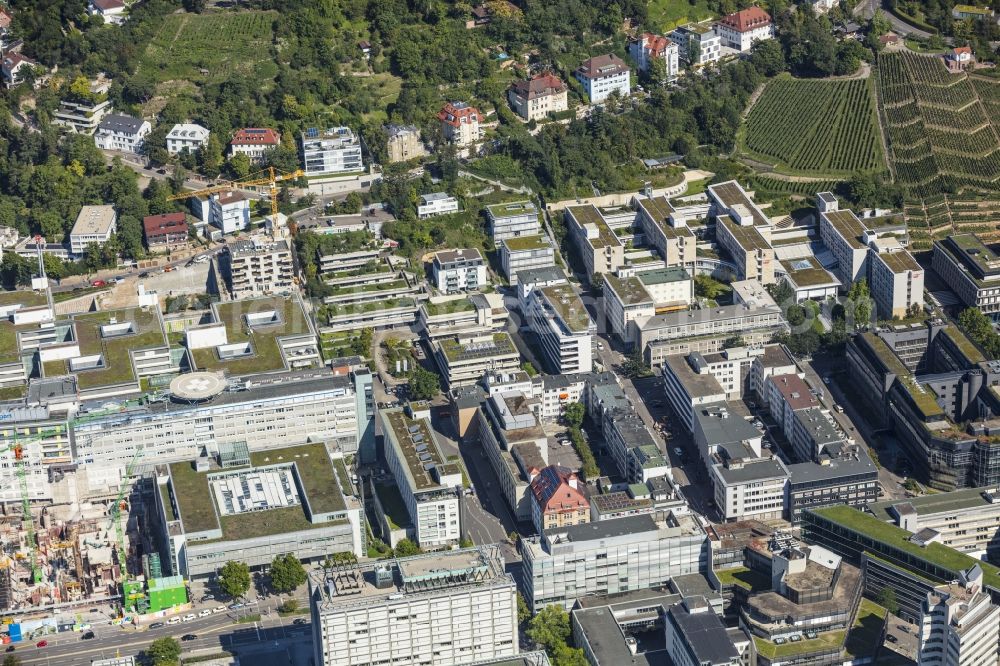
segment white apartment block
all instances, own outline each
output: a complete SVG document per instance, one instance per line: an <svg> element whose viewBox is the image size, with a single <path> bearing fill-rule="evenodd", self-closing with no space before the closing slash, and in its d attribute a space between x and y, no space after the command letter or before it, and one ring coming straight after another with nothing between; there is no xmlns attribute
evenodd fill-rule
<svg viewBox="0 0 1000 666"><path fill-rule="evenodd" d="M82 207L80 212L70 233L70 252L73 257L82 257L87 246L92 243L102 245L107 242L116 231L117 215L112 205L89 206Z"/></svg>
<svg viewBox="0 0 1000 666"><path fill-rule="evenodd" d="M526 121L545 119L550 113L556 113L568 110L568 100L567 87L562 80L551 74L543 74L527 80L520 80L514 83L508 92L508 99L515 112Z"/></svg>
<svg viewBox="0 0 1000 666"><path fill-rule="evenodd" d="M589 279L596 273L612 273L625 265L625 248L623 242L611 228L598 208L591 204L575 206L569 206L564 209L564 215L570 235L577 246Z"/></svg>
<svg viewBox="0 0 1000 666"><path fill-rule="evenodd" d="M998 665L997 626L1000 621L1000 608L991 603L991 595L981 589L983 573L977 566L950 584L937 586L928 595L922 609L917 660L918 666L994 666Z"/></svg>
<svg viewBox="0 0 1000 666"><path fill-rule="evenodd" d="M476 334L464 334L433 340L431 344L434 357L448 388L476 384L488 371L515 371L520 365L520 354L507 332L494 333L488 332Z"/></svg>
<svg viewBox="0 0 1000 666"><path fill-rule="evenodd" d="M667 81L674 81L679 76L679 49L678 44L664 36L651 33L644 33L639 36L630 40L628 47L630 56L636 64L640 72L648 71L652 62L658 59L662 60Z"/></svg>
<svg viewBox="0 0 1000 666"><path fill-rule="evenodd" d="M518 655L517 587L512 577L504 571L504 559L495 545L478 548L422 555L362 565L349 564L310 576L309 584L315 666L464 666L492 660L507 662Z"/></svg>
<svg viewBox="0 0 1000 666"><path fill-rule="evenodd" d="M712 466L711 474L715 491L714 498L716 506L726 521L737 521L753 519L764 521L783 518L785 496L789 475L788 470L778 457L750 460L730 460Z"/></svg>
<svg viewBox="0 0 1000 666"><path fill-rule="evenodd" d="M517 275L518 271L551 266L555 266L555 250L547 236L540 235L504 239L499 242L499 256L503 273L512 286L517 284Z"/></svg>
<svg viewBox="0 0 1000 666"><path fill-rule="evenodd" d="M774 32L773 23L770 16L763 10L755 5L741 11L728 15L715 24L715 30L721 40L722 45L736 50L742 53L750 50L754 43L773 38Z"/></svg>
<svg viewBox="0 0 1000 666"><path fill-rule="evenodd" d="M417 207L418 219L424 219L439 215L457 212L459 209L458 199L443 192L437 192L420 195L420 202Z"/></svg>
<svg viewBox="0 0 1000 666"><path fill-rule="evenodd" d="M612 93L617 92L623 99L631 94L630 71L627 65L619 58L612 54L608 54L587 59L580 65L574 73L575 78L579 81L586 91L590 103L599 104L606 100Z"/></svg>
<svg viewBox="0 0 1000 666"><path fill-rule="evenodd" d="M923 307L924 273L922 268L908 251L902 248L894 238L890 237L886 239L877 239L872 242L872 250L869 262L870 274L869 286L871 295L875 302L879 319L904 318L913 306Z"/></svg>
<svg viewBox="0 0 1000 666"><path fill-rule="evenodd" d="M461 527L460 492L463 484L461 470L457 464L448 462L442 452L431 427L429 406L415 407L412 402L407 411L399 408L379 410L384 440L384 450L387 464L395 479L413 525L415 539L422 548L442 548L457 544L462 536Z"/></svg>
<svg viewBox="0 0 1000 666"><path fill-rule="evenodd" d="M90 100L82 100L78 99L62 100L53 115L53 124L65 127L74 132L92 135L106 116L112 112L111 102L107 98L107 93L110 88L111 81L103 77L90 82Z"/></svg>
<svg viewBox="0 0 1000 666"><path fill-rule="evenodd" d="M676 28L670 35L671 40L678 44L680 59L694 66L702 66L717 61L721 55L721 39L710 26L702 24L689 24Z"/></svg>
<svg viewBox="0 0 1000 666"><path fill-rule="evenodd" d="M271 238L257 235L248 240L237 240L227 245L224 258L225 271L230 292L234 298L242 298L273 294L292 289L294 285L294 268L292 250L287 240Z"/></svg>
<svg viewBox="0 0 1000 666"><path fill-rule="evenodd" d="M174 125L166 137L167 150L169 154L174 155L186 151L193 153L206 144L210 135L210 130L197 124L188 123Z"/></svg>
<svg viewBox="0 0 1000 666"><path fill-rule="evenodd" d="M307 176L334 175L361 171L363 167L362 153L360 141L350 128L341 126L327 129L323 131L313 128L308 128L302 132L301 139L303 170Z"/></svg>
<svg viewBox="0 0 1000 666"><path fill-rule="evenodd" d="M99 149L138 153L142 150L146 136L151 132L151 126L149 122L135 117L119 114L112 114L103 119L98 126L95 136L95 143Z"/></svg>
<svg viewBox="0 0 1000 666"><path fill-rule="evenodd" d="M432 271L434 284L438 290L444 293L455 293L461 291L474 291L481 288L488 283L485 264L479 251L475 249L459 249L457 250L445 250L435 253L432 266Z"/></svg>
<svg viewBox="0 0 1000 666"><path fill-rule="evenodd" d="M490 235L495 244L503 240L523 236L537 236L540 232L539 213L534 203L527 201L519 201L490 205L486 207Z"/></svg>
<svg viewBox="0 0 1000 666"><path fill-rule="evenodd" d="M208 223L221 230L223 234L237 233L248 228L250 223L250 197L242 192L234 191L229 191L210 195L208 206Z"/></svg>
<svg viewBox="0 0 1000 666"><path fill-rule="evenodd" d="M664 587L671 577L705 571L709 565L710 552L707 535L692 516L671 512L665 521L658 522L649 514L619 518L581 525L549 529L537 537L522 539L523 578L528 606L535 614L547 605L559 604L568 610L583 596L609 594Z"/></svg>
<svg viewBox="0 0 1000 666"><path fill-rule="evenodd" d="M579 297L569 284L533 288L521 302L520 307L527 325L539 338L541 354L553 374L584 373L593 371L592 342L596 327Z"/></svg>
<svg viewBox="0 0 1000 666"><path fill-rule="evenodd" d="M663 364L663 379L666 397L688 432L693 432L695 427L695 411L702 406L727 400L726 391L706 365L701 363L701 354L690 355L673 355L665 358Z"/></svg>
<svg viewBox="0 0 1000 666"><path fill-rule="evenodd" d="M604 280L604 302L605 312L613 333L617 338L627 344L631 344L637 336L636 322L645 320L655 315L656 309L655 302L638 277L631 275L623 277L613 274L606 274Z"/></svg>

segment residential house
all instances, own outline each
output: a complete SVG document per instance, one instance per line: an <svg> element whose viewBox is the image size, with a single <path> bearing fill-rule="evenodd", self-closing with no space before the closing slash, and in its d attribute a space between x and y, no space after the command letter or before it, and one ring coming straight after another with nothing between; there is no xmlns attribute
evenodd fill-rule
<svg viewBox="0 0 1000 666"><path fill-rule="evenodd" d="M38 63L18 53L11 53L3 57L1 70L4 86L9 89L21 82L25 73L35 67L39 67Z"/></svg>
<svg viewBox="0 0 1000 666"><path fill-rule="evenodd" d="M86 205L81 208L70 234L70 252L73 257L81 257L89 244L94 243L101 245L109 241L116 229L117 216L113 206L109 205Z"/></svg>
<svg viewBox="0 0 1000 666"><path fill-rule="evenodd" d="M387 125L385 129L387 134L387 155L389 163L393 163L405 161L427 155L423 144L420 131L415 125Z"/></svg>
<svg viewBox="0 0 1000 666"><path fill-rule="evenodd" d="M482 132L480 125L484 118L478 109L464 102L447 102L437 116L441 124L445 139L460 147L472 145L482 138Z"/></svg>
<svg viewBox="0 0 1000 666"><path fill-rule="evenodd" d="M514 83L508 92L508 99L514 110L519 116L528 121L543 119L550 113L557 113L568 109L567 88L564 81L549 72L526 80L520 80Z"/></svg>
<svg viewBox="0 0 1000 666"><path fill-rule="evenodd" d="M721 45L743 52L748 52L755 42L773 38L774 34L773 23L769 14L759 7L753 6L741 11L728 15L716 23L715 30L721 40Z"/></svg>
<svg viewBox="0 0 1000 666"><path fill-rule="evenodd" d="M148 216L143 219L143 226L146 243L150 250L164 249L186 244L189 236L189 227L184 212L175 212Z"/></svg>
<svg viewBox="0 0 1000 666"><path fill-rule="evenodd" d="M613 54L609 54L586 59L575 71L574 76L584 87L591 103L596 104L603 102L614 92L618 92L622 97L628 97L631 91L630 82L630 69L622 60Z"/></svg>
<svg viewBox="0 0 1000 666"><path fill-rule="evenodd" d="M98 16L102 17L105 23L118 25L124 22L127 18L126 11L127 7L123 0L90 0L88 8L88 12L93 16Z"/></svg>
<svg viewBox="0 0 1000 666"><path fill-rule="evenodd" d="M559 465L549 465L541 470L530 483L530 491L532 518L536 533L541 534L545 530L583 524L590 522L590 505L582 490L583 484L576 472Z"/></svg>
<svg viewBox="0 0 1000 666"><path fill-rule="evenodd" d="M420 195L420 203L417 208L418 218L423 219L439 215L457 212L459 207L457 198L449 195L445 192L437 192Z"/></svg>
<svg viewBox="0 0 1000 666"><path fill-rule="evenodd" d="M983 20L992 19L994 15L994 11L988 7L979 7L961 4L957 4L952 9L952 16L957 20Z"/></svg>
<svg viewBox="0 0 1000 666"><path fill-rule="evenodd" d="M975 65L975 59L970 46L963 46L961 47L955 47L945 54L944 59L946 67L952 72L963 71L967 68Z"/></svg>
<svg viewBox="0 0 1000 666"><path fill-rule="evenodd" d="M721 39L711 26L700 24L688 24L677 28L670 35L671 39L677 43L679 48L680 58L692 66L702 66L717 61L721 55Z"/></svg>
<svg viewBox="0 0 1000 666"><path fill-rule="evenodd" d="M197 124L189 123L179 124L174 125L166 137L167 149L169 154L174 155L184 151L194 153L201 147L206 144L210 134L209 130Z"/></svg>
<svg viewBox="0 0 1000 666"><path fill-rule="evenodd" d="M432 267L434 284L439 291L447 293L453 293L465 290L470 291L477 290L487 283L486 267L480 252L475 249L458 249L456 250L443 250L435 253Z"/></svg>
<svg viewBox="0 0 1000 666"><path fill-rule="evenodd" d="M640 72L647 72L654 61L662 60L664 64L664 72L667 81L672 81L676 79L679 73L679 45L667 37L647 32L629 41L629 55L635 61Z"/></svg>
<svg viewBox="0 0 1000 666"><path fill-rule="evenodd" d="M208 219L209 223L221 230L223 234L228 234L238 232L248 228L250 217L250 198L247 194L237 191L229 191L211 195L209 199L209 214Z"/></svg>
<svg viewBox="0 0 1000 666"><path fill-rule="evenodd" d="M101 150L119 150L126 153L137 153L141 151L146 138L153 129L148 120L122 114L114 113L103 120L97 127L97 132L94 136L94 142Z"/></svg>
<svg viewBox="0 0 1000 666"><path fill-rule="evenodd" d="M236 132L230 144L230 157L239 154L244 154L253 162L258 163L263 161L264 156L267 151L280 145L280 136L278 132L269 128L243 128Z"/></svg>
<svg viewBox="0 0 1000 666"><path fill-rule="evenodd" d="M306 129L301 135L302 159L306 176L336 175L360 171L364 169L360 141L350 128L341 126L328 129L324 131L311 127Z"/></svg>

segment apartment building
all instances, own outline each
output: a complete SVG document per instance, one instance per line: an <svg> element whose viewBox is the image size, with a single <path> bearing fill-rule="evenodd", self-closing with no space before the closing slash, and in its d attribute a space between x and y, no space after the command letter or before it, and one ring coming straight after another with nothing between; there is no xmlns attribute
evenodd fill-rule
<svg viewBox="0 0 1000 666"><path fill-rule="evenodd" d="M610 594L665 587L673 577L707 571L710 553L707 535L692 515L671 511L664 520L658 521L648 514L607 520L593 523L546 530L537 537L522 539L523 585L528 606L534 614L549 604L559 604L568 610L572 608L578 598L596 594Z"/></svg>
<svg viewBox="0 0 1000 666"><path fill-rule="evenodd" d="M494 471L504 500L517 521L527 523L533 521L534 504L533 495L530 485L548 464L548 442L538 416L539 399L521 390L508 386L509 390L492 394L481 404L477 418L478 431L485 455ZM530 390L530 380L523 388Z"/></svg>
<svg viewBox="0 0 1000 666"><path fill-rule="evenodd" d="M361 565L353 562L311 574L309 582L313 654L316 666L365 666L375 663L397 666L460 666L484 663L510 663L518 655L517 585L504 570L504 559L496 546L481 546L477 548L421 555Z"/></svg>
<svg viewBox="0 0 1000 666"><path fill-rule="evenodd" d="M254 163L261 163L267 151L279 146L281 141L279 133L275 129L265 128L243 128L236 131L230 143L230 156L244 154Z"/></svg>
<svg viewBox="0 0 1000 666"><path fill-rule="evenodd" d="M570 206L565 209L564 214L571 237L575 243L585 267L588 278L592 278L595 273L611 274L625 265L625 251L624 244L610 227L597 207L591 204L577 206Z"/></svg>
<svg viewBox="0 0 1000 666"><path fill-rule="evenodd" d="M927 595L920 622L919 644L917 658L920 666L986 666L999 664L997 644L997 625L1000 620L1000 608L992 603L990 594L982 589L983 571L977 567L957 581L936 587Z"/></svg>
<svg viewBox="0 0 1000 666"><path fill-rule="evenodd" d="M678 46L680 59L693 66L703 66L717 61L721 56L721 38L709 24L688 24L677 27L669 36Z"/></svg>
<svg viewBox="0 0 1000 666"><path fill-rule="evenodd" d="M689 433L695 430L695 413L703 406L725 401L729 397L700 354L693 353L688 355L673 355L665 357L662 365L665 393L674 411Z"/></svg>
<svg viewBox="0 0 1000 666"><path fill-rule="evenodd" d="M97 147L104 150L112 150L133 153L140 153L143 147L145 139L151 131L151 126L149 122L132 116L121 114L112 114L104 118L100 123L94 136Z"/></svg>
<svg viewBox="0 0 1000 666"><path fill-rule="evenodd" d="M146 216L143 220L143 229L147 247L152 251L185 245L189 239L189 226L186 220L186 215L182 212Z"/></svg>
<svg viewBox="0 0 1000 666"><path fill-rule="evenodd" d="M115 232L117 227L117 214L112 205L86 205L81 208L73 227L70 232L70 252L73 257L82 257L88 245L92 244L101 245L107 243Z"/></svg>
<svg viewBox="0 0 1000 666"><path fill-rule="evenodd" d="M605 402L601 411L601 422L602 432L609 452L614 459L621 475L630 483L645 483L655 478L670 475L670 463L660 450L657 439L653 437L642 418L635 412L634 407L625 397L618 386L608 386L614 398Z"/></svg>
<svg viewBox="0 0 1000 666"><path fill-rule="evenodd" d="M546 235L534 235L507 238L500 241L498 252L503 273L513 287L517 284L519 271L544 267L550 267L555 265L555 249Z"/></svg>
<svg viewBox="0 0 1000 666"><path fill-rule="evenodd" d="M210 195L208 201L208 223L217 228L225 235L239 232L248 228L250 223L250 196L240 191L227 191Z"/></svg>
<svg viewBox="0 0 1000 666"><path fill-rule="evenodd" d="M486 211L490 236L495 244L506 239L524 236L536 236L541 232L538 211L534 203L530 201L517 201L490 205L486 207Z"/></svg>
<svg viewBox="0 0 1000 666"><path fill-rule="evenodd" d="M180 123L174 125L166 137L166 146L169 154L175 155L185 151L193 154L200 148L206 144L211 132L206 128L194 123Z"/></svg>
<svg viewBox="0 0 1000 666"><path fill-rule="evenodd" d="M467 296L436 297L420 303L418 325L428 340L458 336L468 337L473 336L500 333L506 329L509 313L504 303L503 295L495 294L474 294Z"/></svg>
<svg viewBox="0 0 1000 666"><path fill-rule="evenodd" d="M995 319L1000 311L1000 259L994 250L974 234L957 234L934 242L933 246L932 265L933 269L955 293L965 306L978 308L984 313Z"/></svg>
<svg viewBox="0 0 1000 666"><path fill-rule="evenodd" d="M482 132L481 125L483 117L479 110L464 102L447 102L437 115L445 139L460 147L470 146L482 139Z"/></svg>
<svg viewBox="0 0 1000 666"><path fill-rule="evenodd" d="M579 81L584 88L591 104L599 104L605 101L613 92L617 92L622 98L627 98L631 94L630 71L626 63L613 54L607 54L584 60L574 73L575 78Z"/></svg>
<svg viewBox="0 0 1000 666"><path fill-rule="evenodd" d="M542 534L545 530L563 528L575 525L580 525L590 522L590 505L583 491L583 483L576 472L560 465L549 465L539 471L530 482L531 519L537 533Z"/></svg>
<svg viewBox="0 0 1000 666"><path fill-rule="evenodd" d="M406 409L394 408L379 411L384 441L384 450L386 461L399 489L415 532L415 539L422 548L447 547L458 543L462 537L459 494L463 484L460 466L448 461L442 452L430 423L429 405L412 403Z"/></svg>
<svg viewBox="0 0 1000 666"><path fill-rule="evenodd" d="M364 167L360 140L349 127L340 126L321 130L314 127L306 128L301 134L300 141L303 170L307 177L317 176L340 175L362 171Z"/></svg>
<svg viewBox="0 0 1000 666"><path fill-rule="evenodd" d="M483 287L487 282L486 267L480 252L475 249L459 249L457 250L444 250L435 252L432 267L433 283L438 290L444 293L455 293L461 291L474 291Z"/></svg>
<svg viewBox="0 0 1000 666"><path fill-rule="evenodd" d="M59 106L53 114L53 123L67 128L73 132L91 135L95 133L98 127L105 117L112 112L112 105L106 96L112 82L104 77L90 82L88 99L75 97L61 100Z"/></svg>
<svg viewBox="0 0 1000 666"><path fill-rule="evenodd" d="M424 156L427 153L422 141L420 130L415 125L390 125L385 126L387 138L387 156L389 163L394 163L406 161Z"/></svg>
<svg viewBox="0 0 1000 666"><path fill-rule="evenodd" d="M667 81L675 81L679 74L679 46L667 37L647 32L629 40L628 48L630 56L640 72L648 72L653 61L660 60L664 66L664 74Z"/></svg>
<svg viewBox="0 0 1000 666"><path fill-rule="evenodd" d="M587 373L592 371L592 342L596 327L579 297L569 284L561 284L552 286L534 288L521 302L520 307L527 325L538 337L541 356L553 374Z"/></svg>
<svg viewBox="0 0 1000 666"><path fill-rule="evenodd" d="M477 384L489 371L500 372L517 370L520 366L520 355L508 333L504 331L495 333L485 333L459 334L453 337L435 339L431 342L432 352L448 388Z"/></svg>
<svg viewBox="0 0 1000 666"><path fill-rule="evenodd" d="M686 220L669 202L665 197L643 198L636 199L638 221L649 244L656 249L668 267L683 267L692 273L695 269L697 258L697 239L687 224Z"/></svg>
<svg viewBox="0 0 1000 666"><path fill-rule="evenodd" d="M445 192L435 192L421 195L417 209L418 219L425 219L439 215L457 212L459 209L459 204L457 198L449 195Z"/></svg>
<svg viewBox="0 0 1000 666"><path fill-rule="evenodd" d="M545 73L526 80L517 80L508 91L508 99L516 114L527 121L540 120L547 118L549 114L559 113L568 109L567 88L564 82L556 76L550 73Z"/></svg>
<svg viewBox="0 0 1000 666"><path fill-rule="evenodd" d="M728 15L715 24L715 31L719 37L722 45L736 50L742 53L749 51L754 43L774 38L774 28L770 15L762 9L756 6L745 9Z"/></svg>
<svg viewBox="0 0 1000 666"><path fill-rule="evenodd" d="M236 299L272 294L290 290L294 287L294 268L292 248L287 240L273 238L269 236L256 235L248 239L237 240L228 244L222 256L223 271L231 294Z"/></svg>
<svg viewBox="0 0 1000 666"><path fill-rule="evenodd" d="M885 239L873 239L871 246L872 251L869 263L869 282L870 292L875 303L879 319L904 318L915 309L919 309L923 307L924 271L909 252L901 247L895 238L890 237Z"/></svg>

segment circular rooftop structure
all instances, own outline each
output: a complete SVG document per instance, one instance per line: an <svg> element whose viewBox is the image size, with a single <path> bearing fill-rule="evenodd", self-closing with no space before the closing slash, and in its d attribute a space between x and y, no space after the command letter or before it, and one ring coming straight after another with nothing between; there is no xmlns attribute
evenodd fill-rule
<svg viewBox="0 0 1000 666"><path fill-rule="evenodd" d="M188 401L202 401L210 399L224 391L226 387L226 382L221 375L210 372L193 372L178 376L171 381L169 386L170 392L177 399Z"/></svg>

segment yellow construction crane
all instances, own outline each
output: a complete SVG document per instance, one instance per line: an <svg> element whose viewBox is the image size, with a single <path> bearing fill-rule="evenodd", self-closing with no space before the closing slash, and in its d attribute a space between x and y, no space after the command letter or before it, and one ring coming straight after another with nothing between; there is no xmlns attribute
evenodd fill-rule
<svg viewBox="0 0 1000 666"><path fill-rule="evenodd" d="M186 191L166 198L171 201L183 199L197 196L208 195L241 187L268 186L270 198L272 219L278 214L278 192L277 183L290 180L294 180L304 175L303 170L296 170L290 173L277 173L274 167L270 167L263 173L267 173L267 177L242 181L227 181L221 185L190 191Z"/></svg>

